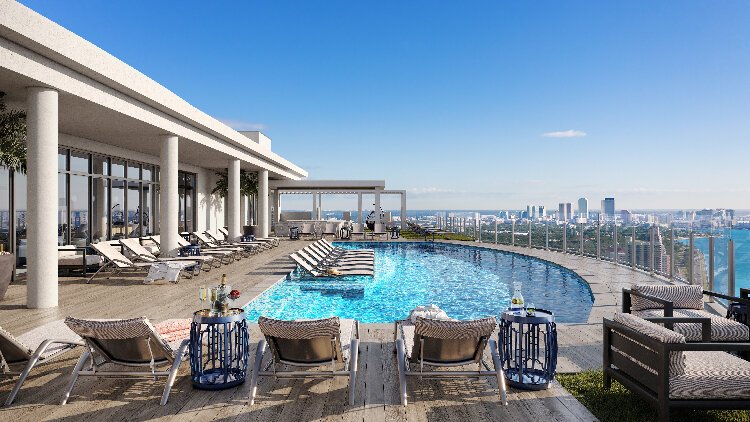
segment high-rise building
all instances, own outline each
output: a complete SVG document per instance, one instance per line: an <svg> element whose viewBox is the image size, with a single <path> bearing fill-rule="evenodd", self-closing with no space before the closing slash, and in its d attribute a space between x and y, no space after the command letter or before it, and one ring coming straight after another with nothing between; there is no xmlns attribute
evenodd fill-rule
<svg viewBox="0 0 750 422"><path fill-rule="evenodd" d="M535 211L533 207L531 205L527 205L526 210L526 217L529 218L534 218Z"/></svg>
<svg viewBox="0 0 750 422"><path fill-rule="evenodd" d="M588 218L588 199L584 197L578 199L578 216L585 219Z"/></svg>
<svg viewBox="0 0 750 422"><path fill-rule="evenodd" d="M628 224L632 222L632 213L628 210L621 210L620 214L620 218L621 220L624 224Z"/></svg>
<svg viewBox="0 0 750 422"><path fill-rule="evenodd" d="M605 221L611 221L615 220L615 198L605 198L601 203L601 208L603 216Z"/></svg>
<svg viewBox="0 0 750 422"><path fill-rule="evenodd" d="M558 220L563 221L568 221L572 216L572 204L570 203L559 203L558 216L557 215Z"/></svg>
<svg viewBox="0 0 750 422"><path fill-rule="evenodd" d="M538 208L538 217L543 219L544 218L546 217L546 207L542 205L539 205Z"/></svg>

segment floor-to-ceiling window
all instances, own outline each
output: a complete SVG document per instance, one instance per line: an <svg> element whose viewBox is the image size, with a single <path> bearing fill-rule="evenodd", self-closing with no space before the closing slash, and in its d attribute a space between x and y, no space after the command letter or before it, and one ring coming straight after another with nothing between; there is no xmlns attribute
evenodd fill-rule
<svg viewBox="0 0 750 422"><path fill-rule="evenodd" d="M195 192L196 186L196 174L179 171L179 180L179 232L191 232L195 231L195 227L194 223L195 219L195 204L196 196Z"/></svg>
<svg viewBox="0 0 750 422"><path fill-rule="evenodd" d="M10 221L11 217L10 202L11 204L10 175L8 170L4 168L0 168L0 251L10 251L11 233L11 226Z"/></svg>

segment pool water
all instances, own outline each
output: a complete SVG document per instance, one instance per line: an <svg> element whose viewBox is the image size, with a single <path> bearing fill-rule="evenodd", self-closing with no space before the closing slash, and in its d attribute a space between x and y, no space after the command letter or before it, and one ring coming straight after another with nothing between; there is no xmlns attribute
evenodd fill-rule
<svg viewBox="0 0 750 422"><path fill-rule="evenodd" d="M255 321L261 316L283 319L323 318L333 316L356 319L363 323L386 323L406 318L410 310L421 305L436 304L451 317L458 319L474 319L489 316L499 316L509 305L515 281L523 282L522 293L527 304L533 302L537 309L546 309L555 313L557 322L577 323L586 322L593 303L593 296L587 283L570 270L541 260L510 253L471 246L421 242L354 242L335 244L347 249L370 248L375 249L375 277L362 276L315 278L296 272L271 287L247 305L248 320Z"/></svg>

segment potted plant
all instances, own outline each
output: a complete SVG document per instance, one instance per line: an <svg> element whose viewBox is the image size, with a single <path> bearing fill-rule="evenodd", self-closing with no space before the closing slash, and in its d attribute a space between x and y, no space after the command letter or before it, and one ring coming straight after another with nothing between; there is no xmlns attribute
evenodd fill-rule
<svg viewBox="0 0 750 422"><path fill-rule="evenodd" d="M258 188L257 173L242 171L240 173L240 192L241 196L247 196L250 200L250 207L252 207L255 202L255 197ZM227 172L217 172L216 174L219 178L216 182L215 186L212 191L212 193L224 198L228 195L228 176ZM243 235L255 235L254 226L244 226L242 231Z"/></svg>
<svg viewBox="0 0 750 422"><path fill-rule="evenodd" d="M26 173L26 112L18 110L8 110L4 100L5 93L0 91L0 167L6 168L12 172ZM15 270L15 255L5 251L0 251L0 301L4 296L8 286L12 280Z"/></svg>

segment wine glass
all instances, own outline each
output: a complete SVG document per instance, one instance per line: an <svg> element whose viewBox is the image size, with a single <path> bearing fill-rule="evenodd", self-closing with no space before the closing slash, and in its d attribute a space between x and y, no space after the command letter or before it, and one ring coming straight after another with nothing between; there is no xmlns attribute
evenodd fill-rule
<svg viewBox="0 0 750 422"><path fill-rule="evenodd" d="M218 289L214 287L210 289L210 292L211 310L213 314L215 311L215 304L218 299Z"/></svg>
<svg viewBox="0 0 750 422"><path fill-rule="evenodd" d="M204 303L207 298L208 294L207 289L205 286L201 286L199 289L199 297L201 304L201 309L204 309Z"/></svg>
<svg viewBox="0 0 750 422"><path fill-rule="evenodd" d="M532 316L535 314L535 305L532 303L534 302L529 302L526 307L527 309L527 313Z"/></svg>

